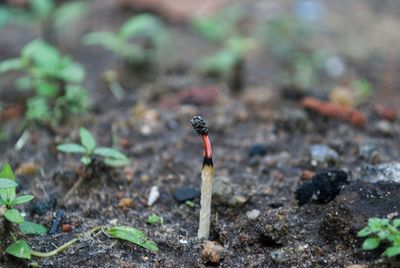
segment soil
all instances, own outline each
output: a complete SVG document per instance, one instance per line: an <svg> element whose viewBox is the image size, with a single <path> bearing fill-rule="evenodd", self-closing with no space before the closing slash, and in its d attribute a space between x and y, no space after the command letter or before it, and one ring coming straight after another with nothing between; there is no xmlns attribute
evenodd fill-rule
<svg viewBox="0 0 400 268"><path fill-rule="evenodd" d="M187 25L175 23L168 25L177 41L176 52L167 62L166 69L153 71L145 78L124 72L113 56L100 48L82 46L78 37L95 29L115 29L133 12L116 8L110 1L91 1L89 13L68 42L58 44L62 51L70 54L85 66L87 73L86 85L92 100L92 111L85 117L72 119L55 128L33 125L28 126L30 137L26 145L18 152L14 146L22 134L20 126L23 121L21 114L2 120L2 129L10 134L8 140L0 142L1 163L9 162L16 169L28 163L36 163L39 167L38 173L20 172L18 193L32 193L36 198L32 205L21 207L29 220L51 227L57 209L66 211L61 224L69 224L73 230L63 233L60 227L55 234L25 238L35 251L49 251L95 226L128 225L144 231L159 247L159 252L155 253L123 241L117 241L103 234L84 239L56 256L48 258L33 258L29 261L21 261L3 253L0 258L1 267L23 267L35 263L43 267L201 267L208 266L231 267L345 267L354 264L365 264L369 267L400 267L398 258L390 261L379 257L383 250L364 252L355 233L366 224L368 217L386 217L400 212L398 199L400 186L392 182L370 183L363 180L360 171L364 164L386 163L400 159L399 121L390 122L390 134L376 131L376 123L381 121L374 111L374 101L361 106L360 110L367 115L368 121L364 128L356 128L349 122L304 110L298 99L286 96L298 96L298 90L291 88L280 88L272 83L273 65L262 55L256 56L245 64L246 80L244 90L232 93L224 83L199 77L187 68L198 57L214 47L193 34ZM175 200L173 193L184 185L200 189L201 180L202 150L201 140L191 126L190 119L199 114L206 120L212 145L216 181L222 178L233 191L226 191L225 197L215 199L212 209L212 225L210 239L223 246L217 250L221 257L202 253L204 242L196 238L200 199L195 197L193 207ZM86 126L93 134L100 145L117 147L129 157L131 164L124 168L110 169L97 162L90 175L72 197L63 203L62 198L83 173L78 157L57 153L55 145L68 141L79 141L78 126ZM342 170L348 174L348 183L340 185L340 193L330 202L298 204L295 191L305 182L301 175L305 172L323 172L327 170ZM15 26L7 26L0 40L0 59L16 56L25 43L39 33ZM18 93L13 86L13 75L5 75L0 82L0 97L6 107L22 106L27 93ZM101 74L108 69L117 69L127 94L124 100L118 101L102 82ZM335 160L314 164L309 153L311 144L326 144L340 155ZM158 186L161 195L152 207L146 204L152 186ZM154 213L162 217L162 224L146 225L147 216ZM181 94L186 89L210 93L210 97L199 100L198 93ZM133 198L133 205L123 208L117 206L122 198ZM390 75L390 70L383 69L380 74L372 72L371 80ZM262 153L255 153L250 150L256 144L264 146ZM362 73L366 61L355 65L354 69ZM249 212L259 210L259 217L249 217ZM322 93L315 90L303 94L315 96ZM380 98L377 92L374 100L391 99L390 95ZM374 150L363 150L367 145ZM223 202L233 196L237 199ZM382 79L379 85L384 85L386 80Z"/></svg>

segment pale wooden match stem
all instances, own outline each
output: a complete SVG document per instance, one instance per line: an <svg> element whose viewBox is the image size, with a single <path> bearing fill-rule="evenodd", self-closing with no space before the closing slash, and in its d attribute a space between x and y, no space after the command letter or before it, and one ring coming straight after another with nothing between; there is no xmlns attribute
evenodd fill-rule
<svg viewBox="0 0 400 268"><path fill-rule="evenodd" d="M201 178L202 176L201 193L201 205L199 221L198 238L203 238L208 239L210 231L210 216L211 210L212 192L214 176L213 165L204 165L202 171Z"/></svg>

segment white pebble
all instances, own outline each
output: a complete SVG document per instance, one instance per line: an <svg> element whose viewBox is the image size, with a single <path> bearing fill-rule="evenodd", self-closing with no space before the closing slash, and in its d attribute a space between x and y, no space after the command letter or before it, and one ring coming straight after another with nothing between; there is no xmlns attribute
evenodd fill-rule
<svg viewBox="0 0 400 268"><path fill-rule="evenodd" d="M158 186L153 186L151 189L148 199L147 205L150 206L152 206L158 199L160 195L158 188Z"/></svg>
<svg viewBox="0 0 400 268"><path fill-rule="evenodd" d="M253 209L253 210L246 212L246 216L251 220L253 220L257 219L260 213L260 211L256 209Z"/></svg>

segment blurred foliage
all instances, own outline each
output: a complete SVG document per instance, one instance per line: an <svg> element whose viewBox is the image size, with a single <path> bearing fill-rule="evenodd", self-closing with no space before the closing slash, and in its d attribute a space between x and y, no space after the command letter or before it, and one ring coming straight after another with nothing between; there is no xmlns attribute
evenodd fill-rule
<svg viewBox="0 0 400 268"><path fill-rule="evenodd" d="M8 24L15 24L27 27L31 27L40 24L42 31L42 36L46 38L55 34L58 36L68 35L69 31L73 30L72 24L76 22L85 15L88 9L88 3L85 1L69 1L57 6L56 1L52 0L29 0L27 8L23 9L12 8L5 5L0 5L0 29ZM46 40L50 42L55 40ZM53 39L52 37L48 39Z"/></svg>
<svg viewBox="0 0 400 268"><path fill-rule="evenodd" d="M270 52L272 58L281 66L280 73L276 82L282 85L289 85L301 88L309 88L314 86L318 80L319 72L323 69L327 56L322 52L316 50L314 46L313 42L318 31L318 27L314 24L303 21L295 17L281 15L267 21L260 31L267 51Z"/></svg>
<svg viewBox="0 0 400 268"><path fill-rule="evenodd" d="M33 90L34 94L27 101L27 108L26 115L27 119L41 122L55 124L67 116L79 114L86 112L88 101L88 97L86 91L81 87L81 83L85 76L85 72L82 66L67 56L62 56L56 48L38 39L31 42L24 47L21 51L20 57L5 60L0 63L0 74L12 71L22 71L25 75L19 78L16 83L19 88L25 90Z"/></svg>
<svg viewBox="0 0 400 268"><path fill-rule="evenodd" d="M90 33L84 36L83 42L88 45L99 45L106 49L111 51L123 62L131 66L139 66L152 65L156 63L160 55L156 55L164 45L165 47L168 37L167 32L160 19L153 15L145 13L133 17L123 24L120 29L116 32L103 31Z"/></svg>
<svg viewBox="0 0 400 268"><path fill-rule="evenodd" d="M193 19L191 23L194 31L208 41L218 44L220 47L218 51L200 60L197 65L200 71L206 74L225 78L229 77L237 65L243 63L244 60L247 53L256 46L256 42L242 26L246 21L246 15L240 5L232 5L223 10L217 15L206 17L201 17Z"/></svg>

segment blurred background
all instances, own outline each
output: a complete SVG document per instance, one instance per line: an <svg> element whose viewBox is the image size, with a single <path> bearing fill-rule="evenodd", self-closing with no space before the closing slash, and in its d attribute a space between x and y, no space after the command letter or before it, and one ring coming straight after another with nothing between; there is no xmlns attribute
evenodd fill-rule
<svg viewBox="0 0 400 268"><path fill-rule="evenodd" d="M245 1L185 0L123 0L69 1L47 0L2 0L0 4L0 70L0 119L24 115L29 120L54 125L72 115L89 110L99 113L119 104L154 103L168 109L181 102L207 104L217 94L223 92L231 97L255 89L261 95L277 92L286 98L299 100L307 95L347 107L368 107L377 112L396 114L399 84L398 77L400 43L399 24L400 3L396 0L372 1L335 1L313 0L279 1ZM57 57L59 61L50 66L39 66ZM19 57L25 63L11 61ZM58 98L65 96L64 100L59 104ZM74 86L74 91L65 89ZM50 71L58 68L59 73ZM7 135L3 133L3 141Z"/></svg>

